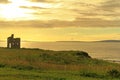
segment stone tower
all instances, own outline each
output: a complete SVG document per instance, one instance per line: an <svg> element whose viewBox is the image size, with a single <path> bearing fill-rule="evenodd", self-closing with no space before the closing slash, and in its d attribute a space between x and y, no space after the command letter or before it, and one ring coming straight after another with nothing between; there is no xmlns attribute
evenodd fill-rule
<svg viewBox="0 0 120 80"><path fill-rule="evenodd" d="M20 38L14 38L14 34L11 35L11 36L7 38L7 48L18 48L19 50L20 46Z"/></svg>

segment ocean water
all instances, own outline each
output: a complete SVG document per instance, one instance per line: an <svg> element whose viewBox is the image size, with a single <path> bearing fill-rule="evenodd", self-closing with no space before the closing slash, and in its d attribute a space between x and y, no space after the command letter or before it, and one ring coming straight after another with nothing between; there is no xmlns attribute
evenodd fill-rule
<svg viewBox="0 0 120 80"><path fill-rule="evenodd" d="M120 62L120 42L22 42L21 45L22 48L37 48L50 50L54 50L58 51L63 50L75 50L84 51L88 52L90 56L94 58L108 60L116 62ZM0 42L0 46L2 47L6 47L6 42Z"/></svg>

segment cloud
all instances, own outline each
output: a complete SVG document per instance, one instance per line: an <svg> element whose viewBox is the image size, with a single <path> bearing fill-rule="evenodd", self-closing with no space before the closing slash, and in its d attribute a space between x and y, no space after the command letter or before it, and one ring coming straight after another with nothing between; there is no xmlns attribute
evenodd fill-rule
<svg viewBox="0 0 120 80"><path fill-rule="evenodd" d="M120 27L120 22L119 24L120 20L104 20L96 18L90 18L92 19L88 18L79 18L73 21L65 21L55 20L41 21L36 21L38 20L34 21L30 20L32 21L13 21L15 22L9 21L1 21L0 23L1 27L0 25L1 29L4 25L4 29L6 27L26 27L41 28L47 28L60 27L64 27L62 28L67 27Z"/></svg>
<svg viewBox="0 0 120 80"><path fill-rule="evenodd" d="M27 17L25 16L25 19L23 18L22 17L23 21L21 19L17 21L2 21L0 22L1 26L3 25L7 27L8 26L13 26L15 27L17 25L19 27L23 26L26 27L46 28L57 27L119 27L120 25L120 10L119 12L120 6L120 1L116 0L90 0L92 1L86 0L66 0L29 0L32 2L28 3L30 5L21 5L18 7L24 10L27 10L25 14L26 15L29 17ZM27 19L29 21L24 21ZM0 1L1 2L4 0Z"/></svg>
<svg viewBox="0 0 120 80"><path fill-rule="evenodd" d="M32 2L46 2L48 3L51 2L49 3L54 2L57 0L53 1L55 0L29 0Z"/></svg>
<svg viewBox="0 0 120 80"><path fill-rule="evenodd" d="M47 0L31 0L29 1L36 2L45 2Z"/></svg>
<svg viewBox="0 0 120 80"><path fill-rule="evenodd" d="M119 12L120 8L120 1L118 0L103 0L105 1L98 3L100 4L93 4L95 5L90 7L92 8L87 10L89 11L77 11L78 13L84 16L85 19L85 17L90 18L96 18L100 19L98 18L105 20L114 20L112 21L116 20L120 20L120 10Z"/></svg>
<svg viewBox="0 0 120 80"><path fill-rule="evenodd" d="M20 8L32 9L34 10L35 8L35 10L38 9L46 9L46 8L34 6L20 6Z"/></svg>
<svg viewBox="0 0 120 80"><path fill-rule="evenodd" d="M24 8L33 10L33 15L41 18L38 19L43 19L43 16L46 20L48 18L50 20L54 19L61 20L68 20L66 21L70 20L69 21L73 20L78 17L82 17L82 18L87 15L84 15L87 14L92 9L95 7L96 7L96 5L91 3L87 3L84 1L80 1L68 0L70 1L66 0L53 0L55 1L51 0L41 0L43 1L39 0L33 0L36 2L41 2L39 1L44 2L54 2L52 3L47 3L41 4L37 3L40 5L28 6L21 6L21 8ZM58 3L53 3L56 2ZM31 12L30 14L32 14ZM83 14L81 14L82 12Z"/></svg>
<svg viewBox="0 0 120 80"><path fill-rule="evenodd" d="M84 16L87 16L95 18L96 17L100 18L101 15L101 18L105 19L113 19L111 20L115 19L119 19L120 14L119 13L111 12L101 11L97 10L100 12L92 12L94 13L88 12L80 12L78 13ZM103 17L104 17L105 18L103 18Z"/></svg>
<svg viewBox="0 0 120 80"><path fill-rule="evenodd" d="M9 1L7 0L0 0L0 3L9 3Z"/></svg>
<svg viewBox="0 0 120 80"><path fill-rule="evenodd" d="M113 10L118 9L119 11L120 7L120 0L107 0L106 2L102 3L101 8L101 9L111 11L115 11Z"/></svg>

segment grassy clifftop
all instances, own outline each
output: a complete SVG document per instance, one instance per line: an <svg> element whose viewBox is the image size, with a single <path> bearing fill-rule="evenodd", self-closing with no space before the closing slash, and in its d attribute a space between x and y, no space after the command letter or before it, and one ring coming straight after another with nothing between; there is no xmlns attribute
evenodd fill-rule
<svg viewBox="0 0 120 80"><path fill-rule="evenodd" d="M81 51L56 51L37 49L12 49L0 48L0 80L39 80L119 80L120 73L120 69L119 64L110 63L102 60L99 60L91 58L87 52Z"/></svg>
<svg viewBox="0 0 120 80"><path fill-rule="evenodd" d="M34 69L64 69L65 66L68 65L68 68L66 69L78 69L82 67L83 66L80 65L85 65L83 67L85 67L91 65L97 65L97 66L101 65L105 66L103 65L108 65L112 64L101 60L93 59L91 58L87 52L81 51L54 51L50 50L34 49L10 49L0 48L0 66L3 67L1 66L6 66L15 68L19 68ZM71 67L74 65L77 65L76 68ZM82 66L81 67L80 67L78 66Z"/></svg>
<svg viewBox="0 0 120 80"><path fill-rule="evenodd" d="M88 62L92 60L92 59L88 54L88 53L81 51L54 51L50 50L34 49L10 49L0 48L0 61L1 65L5 65L12 66L17 65L30 66L36 68L42 67L41 66L42 63L47 64L58 64L62 65L67 64L83 64L90 63Z"/></svg>

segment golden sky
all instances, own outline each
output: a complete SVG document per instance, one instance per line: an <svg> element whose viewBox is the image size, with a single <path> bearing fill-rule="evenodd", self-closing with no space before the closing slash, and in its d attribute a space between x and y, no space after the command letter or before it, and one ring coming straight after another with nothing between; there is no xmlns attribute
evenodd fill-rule
<svg viewBox="0 0 120 80"><path fill-rule="evenodd" d="M23 41L62 41L68 41L72 40L79 41L92 41L99 40L114 39L119 40L120 38L120 1L118 0L0 0L0 40L6 40L6 39L9 35L13 33L17 37L21 37Z"/></svg>

